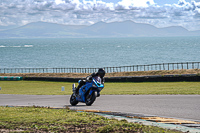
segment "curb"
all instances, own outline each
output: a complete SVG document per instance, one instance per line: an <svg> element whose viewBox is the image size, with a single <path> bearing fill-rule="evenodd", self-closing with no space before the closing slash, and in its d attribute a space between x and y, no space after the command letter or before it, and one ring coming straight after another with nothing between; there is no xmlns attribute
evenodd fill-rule
<svg viewBox="0 0 200 133"><path fill-rule="evenodd" d="M83 112L90 112L94 113L98 115L100 115L109 119L113 119L112 118L119 120L125 120L129 121L127 122L140 123L144 125L148 125L155 126L163 128L172 130L176 130L184 132L196 133L200 133L200 121L183 120L174 118L167 118L155 116L149 116L134 114L128 114L117 112L104 111L96 110L76 110L74 111Z"/></svg>
<svg viewBox="0 0 200 133"><path fill-rule="evenodd" d="M119 120L125 120L129 121L127 122L140 123L144 125L148 125L155 126L163 128L172 130L176 130L184 132L196 133L200 133L200 121L183 120L174 118L167 118L155 116L149 116L134 114L128 114L117 112L104 111L96 110L76 110L74 111L81 112L90 112L94 113L98 115L100 115L109 119L113 119L112 118Z"/></svg>
<svg viewBox="0 0 200 133"><path fill-rule="evenodd" d="M11 76L0 76L0 81L18 81L23 79L23 77Z"/></svg>

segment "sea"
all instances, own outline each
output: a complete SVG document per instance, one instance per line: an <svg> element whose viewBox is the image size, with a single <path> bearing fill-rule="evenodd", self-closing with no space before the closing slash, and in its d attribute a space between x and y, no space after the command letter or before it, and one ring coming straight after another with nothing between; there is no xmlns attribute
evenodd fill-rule
<svg viewBox="0 0 200 133"><path fill-rule="evenodd" d="M200 62L200 37L136 37L134 38L49 38L41 39L43 38L35 39L0 39L0 68L88 68L111 67L125 66L138 65L144 65L162 63L194 62Z"/></svg>

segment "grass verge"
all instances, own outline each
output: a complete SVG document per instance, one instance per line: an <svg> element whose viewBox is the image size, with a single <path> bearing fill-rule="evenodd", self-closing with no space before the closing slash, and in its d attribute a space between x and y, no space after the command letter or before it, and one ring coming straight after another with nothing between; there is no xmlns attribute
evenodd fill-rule
<svg viewBox="0 0 200 133"><path fill-rule="evenodd" d="M132 95L138 95L159 94L157 95L166 94L173 94L177 95L179 94L186 95L190 94L194 95L195 94L200 95L200 82L151 82L137 83L133 83L127 82L129 83L105 83L105 87L102 91L101 94L106 95L123 95L127 94ZM72 83L68 82L58 82L38 81L0 81L0 88L1 86L0 94L18 94L39 95L69 95L72 93L71 86L72 88ZM66 87L65 88L65 91L61 91L62 86ZM77 87L77 82L76 85Z"/></svg>
<svg viewBox="0 0 200 133"><path fill-rule="evenodd" d="M191 74L195 74L199 75L200 73L200 69L182 69L178 70L163 70L145 71L138 71L126 72L122 72L106 73L105 77L114 77L131 76L139 76L156 75L170 75ZM0 76L13 76L30 77L65 77L76 78L80 78L85 77L91 74L92 73L0 73Z"/></svg>
<svg viewBox="0 0 200 133"><path fill-rule="evenodd" d="M53 109L33 107L0 107L0 132L89 132L87 133L96 132L102 133L111 132L135 132L139 133L146 132L157 132L174 133L178 132L151 126L145 126L140 124L134 123L129 123L125 120L118 121L118 120L113 119L109 119L93 114L94 113L78 112L72 111L68 109Z"/></svg>

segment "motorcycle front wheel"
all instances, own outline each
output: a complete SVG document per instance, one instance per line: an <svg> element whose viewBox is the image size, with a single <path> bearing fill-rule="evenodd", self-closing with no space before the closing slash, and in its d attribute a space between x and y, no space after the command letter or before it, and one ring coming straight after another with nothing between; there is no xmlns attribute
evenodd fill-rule
<svg viewBox="0 0 200 133"><path fill-rule="evenodd" d="M75 95L73 93L70 98L70 103L73 107L74 106L78 104L78 100L77 102Z"/></svg>
<svg viewBox="0 0 200 133"><path fill-rule="evenodd" d="M86 104L87 106L91 106L96 99L96 96L94 91L91 95L87 94L86 97Z"/></svg>

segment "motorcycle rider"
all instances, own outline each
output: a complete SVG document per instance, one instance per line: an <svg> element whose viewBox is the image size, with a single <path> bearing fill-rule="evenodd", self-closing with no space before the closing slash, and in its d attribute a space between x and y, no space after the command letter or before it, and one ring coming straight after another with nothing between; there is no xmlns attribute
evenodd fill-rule
<svg viewBox="0 0 200 133"><path fill-rule="evenodd" d="M79 84L76 89L76 94L80 93L79 92L80 87L86 84L86 82L91 82L92 80L92 78L94 78L99 82L103 84L104 84L104 82L105 70L103 68L99 68L98 72L97 73L93 73L89 76L86 77L86 80L81 80L79 83ZM97 95L100 96L100 94Z"/></svg>

